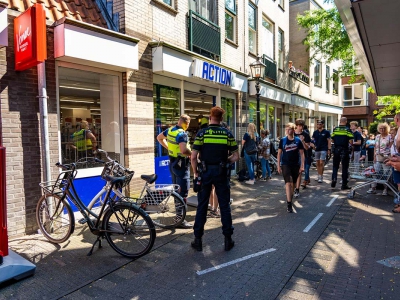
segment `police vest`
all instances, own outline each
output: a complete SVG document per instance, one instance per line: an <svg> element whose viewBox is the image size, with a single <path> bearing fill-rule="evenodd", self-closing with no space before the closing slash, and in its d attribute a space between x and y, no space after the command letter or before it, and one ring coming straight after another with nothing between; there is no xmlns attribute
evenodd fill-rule
<svg viewBox="0 0 400 300"><path fill-rule="evenodd" d="M206 162L206 164L215 165L219 164L221 162L226 162L228 157L228 148L230 144L235 141L230 141L228 134L228 130L219 126L210 125L207 129L202 129L202 132L196 138L194 145L202 145L201 154L201 160Z"/></svg>
<svg viewBox="0 0 400 300"><path fill-rule="evenodd" d="M92 143L91 139L86 139L86 131L85 129L81 129L80 131L73 133L72 137L75 145L76 146L78 151L92 150Z"/></svg>
<svg viewBox="0 0 400 300"><path fill-rule="evenodd" d="M169 156L176 158L183 155L180 153L180 149L179 144L176 140L178 134L183 132L185 131L181 128L178 129L173 131L171 130L175 127L171 127L168 131L167 137L168 147L168 152ZM186 147L189 149L190 149L190 147L188 143L187 143Z"/></svg>
<svg viewBox="0 0 400 300"><path fill-rule="evenodd" d="M351 141L354 137L353 134L350 129L349 130L346 126L340 125L337 127L335 127L331 135L332 138L335 145L335 147L342 147L347 149L350 139Z"/></svg>

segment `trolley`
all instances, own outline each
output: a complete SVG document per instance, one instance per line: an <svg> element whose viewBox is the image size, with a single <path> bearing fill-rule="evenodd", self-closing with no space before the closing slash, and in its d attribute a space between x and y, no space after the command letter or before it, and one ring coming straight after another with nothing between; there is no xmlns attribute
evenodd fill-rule
<svg viewBox="0 0 400 300"><path fill-rule="evenodd" d="M349 166L349 177L358 181L364 181L354 186L353 186L348 194L348 199L353 199L355 194L355 190L363 187L368 186L374 183L378 184L378 183L382 184L386 186L397 196L398 192L389 181L391 177L392 173L392 169L390 166L386 166L384 162L360 162L356 163L352 161Z"/></svg>

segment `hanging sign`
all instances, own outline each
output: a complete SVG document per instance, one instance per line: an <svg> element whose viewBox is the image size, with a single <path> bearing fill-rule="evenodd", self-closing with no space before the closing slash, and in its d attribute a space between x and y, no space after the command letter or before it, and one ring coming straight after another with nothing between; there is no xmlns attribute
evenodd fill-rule
<svg viewBox="0 0 400 300"><path fill-rule="evenodd" d="M14 20L14 40L15 62L15 69L18 71L22 71L30 68L44 61L47 57L46 28L46 21L44 7L40 4L35 4Z"/></svg>

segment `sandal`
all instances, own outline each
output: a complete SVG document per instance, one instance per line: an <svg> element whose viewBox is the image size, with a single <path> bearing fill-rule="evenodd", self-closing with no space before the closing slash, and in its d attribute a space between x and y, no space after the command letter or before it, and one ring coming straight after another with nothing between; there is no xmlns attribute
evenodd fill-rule
<svg viewBox="0 0 400 300"><path fill-rule="evenodd" d="M400 204L396 204L395 203L394 208L399 208L400 206Z"/></svg>
<svg viewBox="0 0 400 300"><path fill-rule="evenodd" d="M394 209L391 211L394 213L400 213L400 207L398 207Z"/></svg>

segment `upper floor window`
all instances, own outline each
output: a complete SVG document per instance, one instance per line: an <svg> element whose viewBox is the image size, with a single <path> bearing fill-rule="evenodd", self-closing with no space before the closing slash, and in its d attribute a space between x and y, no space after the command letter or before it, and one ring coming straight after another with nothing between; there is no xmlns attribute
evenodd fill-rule
<svg viewBox="0 0 400 300"><path fill-rule="evenodd" d="M335 95L338 95L339 81L339 75L338 71L334 69L333 72L333 89L332 93Z"/></svg>
<svg viewBox="0 0 400 300"><path fill-rule="evenodd" d="M190 9L201 15L204 18L210 21L215 24L218 24L217 11L217 5L216 0L190 0Z"/></svg>
<svg viewBox="0 0 400 300"><path fill-rule="evenodd" d="M170 6L173 6L174 5L174 1L172 0L162 0L164 3Z"/></svg>
<svg viewBox="0 0 400 300"><path fill-rule="evenodd" d="M256 54L257 52L257 38L256 13L256 8L253 4L249 2L248 7L248 13L249 33L249 52Z"/></svg>
<svg viewBox="0 0 400 300"><path fill-rule="evenodd" d="M278 31L278 68L283 70L284 68L284 33L280 28Z"/></svg>
<svg viewBox="0 0 400 300"><path fill-rule="evenodd" d="M273 60L274 60L274 24L264 17L263 16L262 23L262 38L263 50L262 48L263 53Z"/></svg>
<svg viewBox="0 0 400 300"><path fill-rule="evenodd" d="M226 7L225 14L225 38L233 42L236 42L236 9L235 0L225 0L225 9Z"/></svg>
<svg viewBox="0 0 400 300"><path fill-rule="evenodd" d="M343 87L343 106L355 106L366 105L366 92L365 85L363 84L355 84L353 85L348 85Z"/></svg>
<svg viewBox="0 0 400 300"><path fill-rule="evenodd" d="M328 66L326 66L326 75L325 73L326 77L326 93L329 93L330 91L330 67Z"/></svg>
<svg viewBox="0 0 400 300"><path fill-rule="evenodd" d="M314 85L319 86L321 86L321 62L317 60L315 60L314 73Z"/></svg>
<svg viewBox="0 0 400 300"><path fill-rule="evenodd" d="M283 8L284 8L284 1L286 0L279 0L279 6Z"/></svg>

